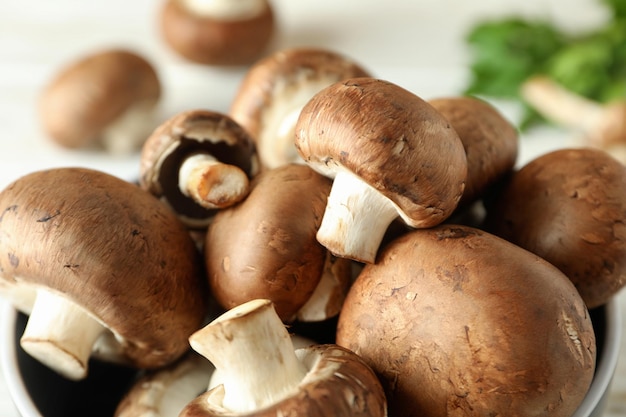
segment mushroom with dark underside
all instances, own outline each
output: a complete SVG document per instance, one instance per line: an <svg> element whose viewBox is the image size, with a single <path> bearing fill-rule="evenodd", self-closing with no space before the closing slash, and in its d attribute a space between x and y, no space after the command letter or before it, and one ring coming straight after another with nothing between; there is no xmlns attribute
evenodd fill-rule
<svg viewBox="0 0 626 417"><path fill-rule="evenodd" d="M224 308L229 309L252 299L265 298L273 302L280 317L287 323L297 318L323 320L338 313L351 279L351 273L347 260L334 258L328 255L328 251L315 239L331 185L331 181L304 164L288 164L274 169L263 171L253 179L250 192L246 199L236 205L218 212L208 228L204 248L205 264L211 292L215 298Z"/></svg>
<svg viewBox="0 0 626 417"><path fill-rule="evenodd" d="M560 269L574 284L590 309L604 304L626 284L626 167L603 150L592 148L562 148L534 158L514 173L487 208L486 229L542 257Z"/></svg>
<svg viewBox="0 0 626 417"><path fill-rule="evenodd" d="M140 186L165 202L178 216L181 221L191 228L206 228L217 210L233 205L246 197L249 190L249 181L258 171L258 161L254 144L251 138L243 128L228 116L218 112L206 110L189 110L177 114L158 126L145 142L142 149L140 165Z"/></svg>
<svg viewBox="0 0 626 417"><path fill-rule="evenodd" d="M296 146L304 161L315 170L334 180L317 239L335 255L369 263L374 262L380 243L391 222L399 217L412 228L431 227L446 220L457 207L463 193L467 172L467 159L461 140L448 121L430 104L402 87L386 81L364 77L335 83L316 94L302 109L296 125Z"/></svg>
<svg viewBox="0 0 626 417"><path fill-rule="evenodd" d="M216 65L247 65L253 63L267 48L276 30L276 25L273 7L268 0L229 1L225 0L212 1L192 0L165 0L160 13L160 31L166 43L178 54L186 59L199 64Z"/></svg>
<svg viewBox="0 0 626 417"><path fill-rule="evenodd" d="M367 264L350 289L339 317L336 343L355 352L376 372L385 388L390 414L409 417L488 416L526 417L531 416L571 417L586 395L595 372L596 344L593 326L585 304L573 285L563 273L541 258L513 244L479 229L456 225L440 225L429 229L414 230L393 241L382 250L376 264Z"/></svg>
<svg viewBox="0 0 626 417"><path fill-rule="evenodd" d="M237 91L230 107L229 115L247 130L255 140L262 169L271 169L287 163L303 162L295 147L295 125L301 109L311 97L330 84L349 78L369 76L369 73L363 67L348 57L331 50L301 47L279 50L258 61L248 70Z"/></svg>
<svg viewBox="0 0 626 417"><path fill-rule="evenodd" d="M50 138L63 147L74 149L87 148L101 148L113 154L127 154L138 151L157 122L158 104L161 97L161 84L156 70L148 60L136 52L122 49L108 49L89 54L64 68L50 81L41 94L38 105L39 117L44 131Z"/></svg>
<svg viewBox="0 0 626 417"><path fill-rule="evenodd" d="M20 342L25 351L65 377L78 380L86 376L89 358L93 357L139 368L157 368L175 360L188 350L187 337L204 323L207 306L207 293L201 261L186 229L163 203L135 185L105 173L82 168L58 168L31 173L18 179L0 192L0 278L5 286L20 289L8 295L26 294L17 305L30 316Z"/></svg>
<svg viewBox="0 0 626 417"><path fill-rule="evenodd" d="M383 390L376 376L368 366L353 352L333 344L315 345L302 349L294 350L289 334L270 301L261 299L250 301L228 311L191 336L190 341L192 348L212 362L218 370L222 370L224 379L222 384L197 397L181 412L180 417L218 416L227 414L233 416L271 416L282 415L316 417L328 416L343 417L386 417L386 401Z"/></svg>

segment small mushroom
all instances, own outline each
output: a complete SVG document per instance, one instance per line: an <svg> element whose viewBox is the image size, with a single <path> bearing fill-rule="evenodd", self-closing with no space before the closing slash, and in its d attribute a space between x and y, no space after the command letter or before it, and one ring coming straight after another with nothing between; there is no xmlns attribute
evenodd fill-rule
<svg viewBox="0 0 626 417"><path fill-rule="evenodd" d="M521 88L521 94L525 101L547 119L567 129L572 129L582 134L585 145L600 148L612 153L622 161L626 161L626 99L603 104L579 95L567 89L548 77L542 76L534 76L524 82Z"/></svg>
<svg viewBox="0 0 626 417"><path fill-rule="evenodd" d="M353 284L339 316L336 343L355 352L374 370L385 388L390 415L442 417L455 416L540 416L571 417L588 392L595 371L596 341L588 310L572 283L558 269L539 257L511 243L478 229L455 225L440 225L429 229L414 230L393 241L382 250L376 264L367 264Z"/></svg>
<svg viewBox="0 0 626 417"><path fill-rule="evenodd" d="M186 229L167 208L151 195L132 184L102 172L79 168L58 168L31 173L16 180L0 193L0 272L0 279L9 287L19 287L22 294L30 292L30 296L21 298L21 306L30 317L20 341L24 350L52 369L71 380L86 377L89 357L93 357L140 368L160 367L175 360L188 350L187 337L203 324L207 308L206 289L201 261Z"/></svg>
<svg viewBox="0 0 626 417"><path fill-rule="evenodd" d="M604 304L626 284L626 171L626 167L604 151L593 148L563 148L537 157L514 173L487 209L486 229L540 256L560 269L574 284L590 309Z"/></svg>
<svg viewBox="0 0 626 417"><path fill-rule="evenodd" d="M140 174L140 186L165 202L189 228L203 228L207 226L217 210L230 206L245 198L249 190L249 179L256 174L258 167L256 152L252 139L238 124L225 114L206 110L190 110L175 115L159 126L145 142L141 153Z"/></svg>
<svg viewBox="0 0 626 417"><path fill-rule="evenodd" d="M96 52L73 62L55 76L43 91L39 101L39 115L44 131L50 138L63 147L74 149L100 147L113 154L127 154L139 150L148 134L154 129L157 117L157 109L161 94L161 84L154 67L146 59L135 52L119 49L110 49Z"/></svg>
<svg viewBox="0 0 626 417"><path fill-rule="evenodd" d="M370 75L360 65L347 57L333 51L316 48L292 48L278 51L260 60L251 67L242 81L229 110L229 114L249 132L254 139L257 147L262 168L271 169L290 162L303 162L294 146L295 136L295 125L301 109L311 97L324 88L331 84L345 79Z"/></svg>
<svg viewBox="0 0 626 417"><path fill-rule="evenodd" d="M380 382L370 368L353 352L333 344L317 345L295 351L288 332L269 300L253 300L228 311L191 336L190 341L192 348L213 363L224 375L223 383L201 395L187 405L178 417L223 416L268 416L285 415L316 417L328 416L343 417L355 416L370 417L386 416L386 400Z"/></svg>
<svg viewBox="0 0 626 417"><path fill-rule="evenodd" d="M412 228L431 227L444 221L456 208L463 193L467 172L467 161L461 140L450 124L436 109L414 94L390 82L365 77L335 83L315 95L303 108L296 125L296 147L306 163L321 174L334 179L317 239L335 255L369 263L374 262L380 244L391 222L399 217Z"/></svg>
<svg viewBox="0 0 626 417"><path fill-rule="evenodd" d="M186 59L199 64L220 65L248 65L255 61L266 49L275 33L276 25L272 4L267 0L247 0L243 1L215 0L165 0L160 15L160 30L166 43L177 53Z"/></svg>
<svg viewBox="0 0 626 417"><path fill-rule="evenodd" d="M346 267L343 275L330 275L323 286L319 285L325 268L327 251L315 238L332 182L305 165L289 164L260 173L253 181L250 193L244 201L230 208L222 210L216 214L208 229L204 247L207 274L212 294L224 308L229 309L252 299L265 298L273 302L280 317L286 322L292 321L318 288L324 288L316 296L317 302L313 309L325 319L328 305L331 312L338 312L337 300L333 297L345 293L346 282L350 280L350 270ZM310 310L308 316L315 316Z"/></svg>
<svg viewBox="0 0 626 417"><path fill-rule="evenodd" d="M495 185L512 172L517 160L519 140L517 130L494 106L478 98L466 97L443 97L431 99L427 101L449 121L458 134L466 153L468 170L465 188L459 207L466 207L489 194Z"/></svg>

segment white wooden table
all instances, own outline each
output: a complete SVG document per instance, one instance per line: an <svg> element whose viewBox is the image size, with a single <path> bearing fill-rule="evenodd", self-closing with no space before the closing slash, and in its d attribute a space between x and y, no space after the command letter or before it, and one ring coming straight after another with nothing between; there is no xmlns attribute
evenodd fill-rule
<svg viewBox="0 0 626 417"><path fill-rule="evenodd" d="M164 45L156 27L159 0L110 0L98 2L75 0L0 0L0 189L23 174L48 167L77 165L95 168L129 179L136 178L138 171L137 156L113 157L91 152L63 150L55 146L41 133L35 111L36 100L42 87L61 66L83 54L100 47L123 46L137 49L156 64L165 87L165 95L162 110L164 117L192 107L226 111L243 72L230 69L207 68L183 62ZM400 84L425 98L457 93L464 87L467 77L468 50L464 49L463 36L476 19L514 14L545 16L569 28L584 28L598 24L606 17L595 0L478 0L396 0L392 3L375 0L274 0L280 23L280 31L273 48L307 45L327 47L349 55L378 76ZM626 416L626 341L614 381L607 417ZM555 142L545 139L555 132L547 132L546 136L522 137L522 160L553 147ZM0 377L0 416L15 417L17 413L8 394L6 383ZM619 301L626 313L626 295L620 294Z"/></svg>

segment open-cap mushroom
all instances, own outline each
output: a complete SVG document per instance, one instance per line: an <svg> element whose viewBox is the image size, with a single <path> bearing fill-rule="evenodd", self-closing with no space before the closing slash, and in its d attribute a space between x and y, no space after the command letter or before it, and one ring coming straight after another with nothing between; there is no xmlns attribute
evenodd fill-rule
<svg viewBox="0 0 626 417"><path fill-rule="evenodd" d="M299 47L280 50L258 61L249 69L241 83L229 110L229 114L248 131L255 140L262 168L270 169L291 162L301 162L302 160L294 146L296 121L302 108L311 97L330 84L349 78L369 76L368 72L353 60L339 53L327 49Z"/></svg>
<svg viewBox="0 0 626 417"><path fill-rule="evenodd" d="M39 102L39 115L44 132L54 141L64 147L75 149L80 148L101 148L113 154L127 154L139 150L145 139L154 128L158 114L157 110L161 94L161 84L153 65L137 52L121 49L107 49L90 54L70 64L56 75L42 92Z"/></svg>
<svg viewBox="0 0 626 417"><path fill-rule="evenodd" d="M196 63L214 65L248 65L258 58L268 46L276 30L276 24L272 4L267 0L165 0L160 13L160 29L166 43L177 53L186 59Z"/></svg>
<svg viewBox="0 0 626 417"><path fill-rule="evenodd" d="M428 229L414 230L393 241L382 250L376 264L367 264L352 286L339 317L336 343L355 352L376 372L385 388L390 414L407 417L492 416L524 417L533 416L571 417L587 393L595 372L596 341L589 313L581 297L566 276L545 260L507 241L475 228L455 225L441 225Z"/></svg>
<svg viewBox="0 0 626 417"><path fill-rule="evenodd" d="M626 100L620 100L603 104L577 94L565 88L554 80L544 76L534 76L524 82L521 88L521 94L525 101L547 119L563 127L581 133L583 145L601 148L613 154L622 161L626 161Z"/></svg>
<svg viewBox="0 0 626 417"><path fill-rule="evenodd" d="M517 160L519 139L517 129L492 105L481 99L469 97L439 97L427 101L448 120L459 136L465 150L468 168L465 189L459 205L464 207L486 196L504 177L512 172Z"/></svg>
<svg viewBox="0 0 626 417"><path fill-rule="evenodd" d="M534 158L514 173L488 207L485 228L490 231L542 257L563 271L574 284L590 309L604 304L626 284L626 167L606 152L596 148L562 148Z"/></svg>
<svg viewBox="0 0 626 417"><path fill-rule="evenodd" d="M326 416L345 417L352 416L373 417L386 416L386 401L383 390L376 376L368 366L353 352L333 344L315 345L295 351L288 332L269 300L260 299L248 302L228 311L191 336L190 341L192 348L213 363L217 369L223 372L223 383L196 398L181 412L180 417L232 415L230 416L272 416L281 415L319 417Z"/></svg>
<svg viewBox="0 0 626 417"><path fill-rule="evenodd" d="M298 119L296 129L296 146L301 156L310 167L334 180L317 239L335 255L369 263L373 262L382 239L391 222L399 217L411 227L431 227L444 221L456 208L463 193L467 172L467 161L462 142L448 121L434 108L418 96L397 85L386 81L364 77L335 83L316 94L304 107Z"/></svg>
<svg viewBox="0 0 626 417"><path fill-rule="evenodd" d="M222 113L206 110L191 110L182 112L172 117L156 128L144 144L141 155L140 172L140 186L167 203L187 226L201 228L206 227L217 210L230 206L245 198L249 190L249 181L258 171L258 163L254 143L245 130L228 116Z"/></svg>
<svg viewBox="0 0 626 417"><path fill-rule="evenodd" d="M32 305L20 305L30 317L20 341L25 351L65 377L78 380L86 376L89 358L93 357L140 368L152 368L162 366L176 359L188 350L187 337L203 324L207 306L203 269L196 249L186 229L166 206L135 185L105 173L81 168L58 168L31 173L18 179L0 193L0 254L0 278L9 286L19 286L22 292L31 292Z"/></svg>
<svg viewBox="0 0 626 417"><path fill-rule="evenodd" d="M246 199L234 206L220 211L216 214L208 228L204 248L206 269L212 295L224 308L229 309L252 299L265 298L273 302L280 317L286 322L293 321L301 308L315 295L317 302L309 306L305 317L315 317L313 310L324 320L329 312L337 314L351 277L349 268L324 274L328 251L315 239L331 185L331 181L303 164L288 164L280 167L262 172L253 179L250 192ZM323 275L329 275L320 287ZM337 260L337 266L347 262Z"/></svg>

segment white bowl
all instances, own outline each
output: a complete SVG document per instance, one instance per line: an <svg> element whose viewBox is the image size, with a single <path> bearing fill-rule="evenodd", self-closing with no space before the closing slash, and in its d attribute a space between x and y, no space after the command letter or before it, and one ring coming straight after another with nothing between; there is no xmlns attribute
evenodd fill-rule
<svg viewBox="0 0 626 417"><path fill-rule="evenodd" d="M68 381L49 370L26 354L19 346L19 338L26 324L26 316L19 313L7 303L3 303L0 322L0 333L3 341L0 345L0 359L6 380L13 400L19 412L23 417L90 416L112 416L118 401L129 386L135 375L134 371L122 367L102 366L95 361L90 364L90 373L86 380L75 382ZM621 338L621 317L618 304L615 300L602 307L591 311L591 315L598 343L598 357L596 373L588 394L577 411L572 417L601 417L605 409L612 380L617 364Z"/></svg>

